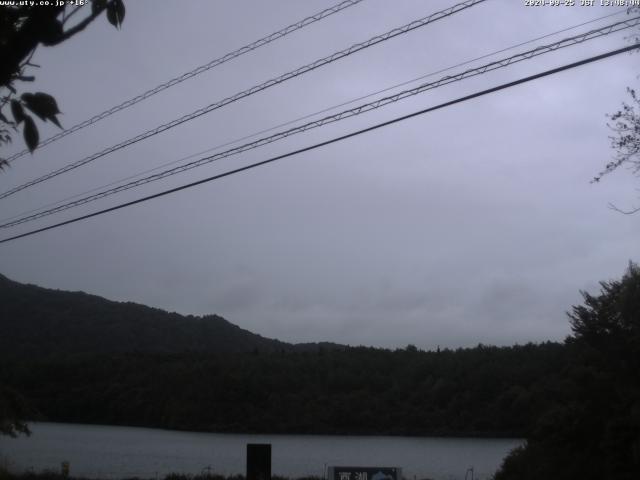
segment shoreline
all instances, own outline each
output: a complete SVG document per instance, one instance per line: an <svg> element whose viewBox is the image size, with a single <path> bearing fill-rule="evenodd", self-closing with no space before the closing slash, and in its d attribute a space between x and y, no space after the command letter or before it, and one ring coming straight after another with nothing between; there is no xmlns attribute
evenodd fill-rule
<svg viewBox="0 0 640 480"><path fill-rule="evenodd" d="M415 434L399 432L375 433L357 432L353 433L345 432L318 432L308 431L302 432L298 431L286 432L254 431L234 431L181 428L167 428L160 426L134 425L112 423L114 424L88 423L68 421L40 420L25 420L27 426L35 424L61 425L71 425L79 427L131 428L166 432L240 436L244 435L261 436L302 436L325 437L361 437L365 438L382 437L390 438L403 437L421 439L419 438L448 439L459 440L463 439L502 440L514 440L525 441L525 435L501 433L471 432L447 433L435 433Z"/></svg>

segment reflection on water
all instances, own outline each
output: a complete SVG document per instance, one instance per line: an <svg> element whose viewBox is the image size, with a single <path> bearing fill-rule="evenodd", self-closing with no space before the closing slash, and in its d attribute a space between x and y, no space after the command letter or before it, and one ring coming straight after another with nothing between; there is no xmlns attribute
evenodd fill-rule
<svg viewBox="0 0 640 480"><path fill-rule="evenodd" d="M0 436L0 459L8 460L14 470L33 469L37 471L51 469L59 470L62 461L70 461L71 476L116 478L137 476L143 478L161 477L170 472L197 474L210 467L210 471L223 474L245 474L246 443L272 443L272 474L289 477L312 476L323 477L326 466L338 465L383 466L401 467L407 479L463 480L468 467L473 467L476 479L490 478L508 452L522 442L516 439L484 439L340 436L219 434L182 432L143 428L45 423L32 423L32 437L13 439Z"/></svg>

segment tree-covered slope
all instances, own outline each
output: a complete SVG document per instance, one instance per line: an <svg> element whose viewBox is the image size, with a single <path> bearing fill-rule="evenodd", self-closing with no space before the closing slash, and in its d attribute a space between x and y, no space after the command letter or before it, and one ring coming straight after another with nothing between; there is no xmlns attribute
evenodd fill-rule
<svg viewBox="0 0 640 480"><path fill-rule="evenodd" d="M508 347L492 347L424 352L410 346L403 350L340 347L332 343L293 345L254 335L216 316L188 317L136 304L114 302L83 293L56 291L14 282L2 277L0 281L0 383L19 391L42 418L59 421L136 425L195 430L263 432L478 435L524 435L547 403L548 392L557 386L557 373L565 366L565 347L554 343Z"/></svg>
<svg viewBox="0 0 640 480"><path fill-rule="evenodd" d="M217 315L209 315L201 317L180 315L134 303L115 302L81 292L71 292L47 289L32 285L20 284L0 275L0 353L6 358L36 358L82 354L102 354L131 352L152 353L204 352L215 353L220 352L275 351L294 348L290 344L262 337L240 328Z"/></svg>

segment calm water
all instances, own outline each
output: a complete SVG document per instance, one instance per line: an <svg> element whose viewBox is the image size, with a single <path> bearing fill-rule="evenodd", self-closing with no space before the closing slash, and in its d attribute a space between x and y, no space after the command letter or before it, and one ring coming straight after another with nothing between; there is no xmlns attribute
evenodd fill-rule
<svg viewBox="0 0 640 480"><path fill-rule="evenodd" d="M490 478L508 452L522 442L516 439L455 439L433 438L290 435L259 435L198 433L139 428L47 423L31 423L32 437L13 439L0 436L0 462L7 462L13 470L59 469L61 461L69 461L72 476L115 478L127 476L150 478L161 477L169 472L200 473L209 465L212 472L227 474L245 473L246 443L272 443L272 474L292 477L311 475L323 477L325 465L384 466L402 467L404 476L409 479L432 478L438 480L464 480L466 469L473 466L476 479Z"/></svg>

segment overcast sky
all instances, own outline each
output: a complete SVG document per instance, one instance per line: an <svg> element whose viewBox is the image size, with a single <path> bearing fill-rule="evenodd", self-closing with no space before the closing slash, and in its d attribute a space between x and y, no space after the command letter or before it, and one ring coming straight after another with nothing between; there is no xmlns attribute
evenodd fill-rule
<svg viewBox="0 0 640 480"><path fill-rule="evenodd" d="M626 217L607 208L609 201L624 208L637 204L640 180L623 169L593 186L589 181L612 156L606 114L615 111L626 97L625 88L638 84L638 56L625 54L402 122L389 127L173 195L0 246L0 272L15 280L63 290L80 290L118 301L132 301L185 314L216 313L251 331L290 342L329 341L396 348L412 343L421 348L472 346L480 343L501 345L563 339L570 332L565 312L581 300L579 289L597 291L598 281L620 277L629 260L639 260L640 214ZM1 219L27 211L408 80L623 9L612 7L526 7L524 0L492 0L252 96L1 201ZM58 47L38 49L33 62L41 65L34 88L54 94L64 114L60 118L66 128L163 82L329 6L338 0L203 1L128 0L124 27L118 32L102 17L81 34ZM0 178L3 191L180 116L351 45L454 4L455 0L367 0L353 7L183 83L15 162ZM514 79L629 44L629 30L428 92L375 112L340 122L43 220L0 232L3 238L293 150ZM496 59L624 18L622 14L492 57ZM57 132L41 125L41 139ZM24 145L16 138L8 154Z"/></svg>

